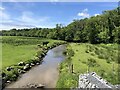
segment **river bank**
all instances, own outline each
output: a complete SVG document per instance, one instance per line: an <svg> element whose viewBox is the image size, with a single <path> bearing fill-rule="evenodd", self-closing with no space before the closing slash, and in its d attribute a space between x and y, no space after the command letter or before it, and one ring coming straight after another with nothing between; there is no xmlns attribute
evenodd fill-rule
<svg viewBox="0 0 120 90"><path fill-rule="evenodd" d="M62 45L58 46L54 48L49 50L46 55L43 59L41 64L36 66L31 69L26 73L20 76L22 77L20 78L15 82L14 82L6 87L7 88L28 88L29 85L44 85L44 88L55 88L56 86L57 81L59 76L59 64L65 59L65 55L64 57L63 53L65 50L66 45L65 47L65 45Z"/></svg>
<svg viewBox="0 0 120 90"><path fill-rule="evenodd" d="M62 44L65 44L65 42L55 42L49 45L43 45L42 48L40 44L37 45L37 48L39 48L39 50L36 54L34 59L31 59L24 62L20 62L3 69L2 72L2 85L3 89L6 85L8 85L13 82L17 80L19 76L20 79L20 76L28 71L33 67L37 65L41 64L44 57L48 51L49 50L53 48Z"/></svg>
<svg viewBox="0 0 120 90"><path fill-rule="evenodd" d="M116 44L98 44L80 43L69 43L66 48L66 53L65 51L66 56L66 60L63 61L60 65L59 72L60 70L60 75L59 79L57 83L57 88L74 88L78 87L79 77L79 75L90 72L96 72L97 76L98 75L107 81L114 85L119 84L120 84L119 76L118 74L119 70L118 57L118 45Z"/></svg>

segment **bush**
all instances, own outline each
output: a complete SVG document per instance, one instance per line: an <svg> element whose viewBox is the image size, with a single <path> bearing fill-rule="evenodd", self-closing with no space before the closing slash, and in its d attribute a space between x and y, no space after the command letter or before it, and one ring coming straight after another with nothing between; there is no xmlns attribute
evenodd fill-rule
<svg viewBox="0 0 120 90"><path fill-rule="evenodd" d="M97 56L101 55L101 54L100 50L95 50L95 54L99 55Z"/></svg>
<svg viewBox="0 0 120 90"><path fill-rule="evenodd" d="M102 55L98 55L98 58L103 59L105 59L105 55L101 54Z"/></svg>
<svg viewBox="0 0 120 90"><path fill-rule="evenodd" d="M72 49L68 49L68 51L67 52L69 57L75 56L74 55L74 51Z"/></svg>
<svg viewBox="0 0 120 90"><path fill-rule="evenodd" d="M97 66L96 60L91 58L89 60L88 58L87 64L90 68L91 67Z"/></svg>
<svg viewBox="0 0 120 90"><path fill-rule="evenodd" d="M77 86L78 82L78 76L76 75L74 75L70 73L62 73L60 76L60 78L58 82L57 81L57 86L55 87L59 88L75 88ZM71 87L71 86L72 86L73 87Z"/></svg>
<svg viewBox="0 0 120 90"><path fill-rule="evenodd" d="M87 50L84 52L89 53L89 51Z"/></svg>
<svg viewBox="0 0 120 90"><path fill-rule="evenodd" d="M86 61L82 61L83 65L84 64L88 63Z"/></svg>
<svg viewBox="0 0 120 90"><path fill-rule="evenodd" d="M106 60L107 63L110 63L110 60Z"/></svg>
<svg viewBox="0 0 120 90"><path fill-rule="evenodd" d="M66 55L67 55L67 51L64 51L63 54Z"/></svg>
<svg viewBox="0 0 120 90"><path fill-rule="evenodd" d="M91 55L94 56L96 55L92 52Z"/></svg>

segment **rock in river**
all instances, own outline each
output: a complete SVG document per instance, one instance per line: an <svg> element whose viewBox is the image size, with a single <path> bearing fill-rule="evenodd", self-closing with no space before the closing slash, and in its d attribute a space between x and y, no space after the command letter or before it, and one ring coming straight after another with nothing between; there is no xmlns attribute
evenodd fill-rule
<svg viewBox="0 0 120 90"><path fill-rule="evenodd" d="M44 88L46 86L42 84L29 84L25 86L22 87L25 88Z"/></svg>

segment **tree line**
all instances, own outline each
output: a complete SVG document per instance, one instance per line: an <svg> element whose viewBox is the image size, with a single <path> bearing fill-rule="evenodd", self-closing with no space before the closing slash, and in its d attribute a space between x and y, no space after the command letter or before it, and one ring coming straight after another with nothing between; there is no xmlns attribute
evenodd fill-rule
<svg viewBox="0 0 120 90"><path fill-rule="evenodd" d="M5 36L21 36L34 37L51 38L49 39L63 40L71 42L88 42L93 44L102 43L120 43L120 7L117 8L113 10L111 10L103 11L101 15L93 16L92 17L78 20L73 20L73 22L66 26L62 26L62 24L56 24L56 28L51 28L53 29L47 28L41 28L23 29L12 29L8 31L4 30L0 31L0 35Z"/></svg>

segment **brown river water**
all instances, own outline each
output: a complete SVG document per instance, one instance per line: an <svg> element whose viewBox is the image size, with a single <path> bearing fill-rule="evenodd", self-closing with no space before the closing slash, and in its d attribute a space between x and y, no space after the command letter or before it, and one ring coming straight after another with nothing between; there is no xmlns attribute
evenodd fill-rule
<svg viewBox="0 0 120 90"><path fill-rule="evenodd" d="M64 57L63 53L65 49L65 45L61 45L59 46L54 48L48 51L46 56L44 58L42 64L39 65L34 67L30 70L24 74L22 75L21 76L17 81L12 83L5 88L21 88L26 85L31 84L41 84L45 85L45 88L55 88L56 86L57 81L59 77L59 72L58 68L60 63L65 59L65 55Z"/></svg>

